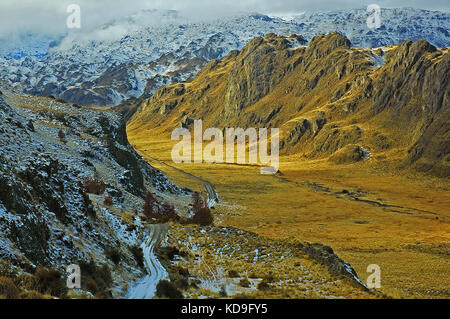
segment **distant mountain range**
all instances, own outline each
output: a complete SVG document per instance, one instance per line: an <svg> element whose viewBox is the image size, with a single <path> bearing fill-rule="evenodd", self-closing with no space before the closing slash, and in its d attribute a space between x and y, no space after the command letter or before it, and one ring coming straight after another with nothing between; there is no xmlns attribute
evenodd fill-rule
<svg viewBox="0 0 450 319"><path fill-rule="evenodd" d="M379 47L410 40L424 39L437 47L447 47L450 42L450 13L405 8L401 9L381 9L382 26L378 29L369 29L366 24L368 14L365 9L360 9L331 12L306 13L286 18L257 14L245 14L202 22L198 22L175 11L162 11L150 10L112 22L90 32L62 35L53 38L43 35L29 34L11 39L0 39L0 79L31 94L56 97L68 102L95 106L116 105L125 100L150 97L159 86L183 81L196 75L198 71L212 59L222 58L232 50L241 49L251 38L272 32L280 35L299 34L307 41L317 34L338 31L347 37L355 47Z"/></svg>

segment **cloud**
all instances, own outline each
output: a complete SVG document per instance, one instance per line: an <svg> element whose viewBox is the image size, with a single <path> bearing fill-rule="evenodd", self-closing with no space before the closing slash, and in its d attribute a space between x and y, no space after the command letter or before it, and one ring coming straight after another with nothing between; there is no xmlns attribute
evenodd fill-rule
<svg viewBox="0 0 450 319"><path fill-rule="evenodd" d="M66 11L68 5L74 3L80 5L82 12L82 31L89 33L95 27L112 20L121 18L144 9L169 9L181 11L192 19L213 19L219 16L233 14L240 12L282 13L295 13L305 11L326 11L365 7L371 3L376 3L383 7L402 7L406 6L427 9L449 11L450 5L449 0L396 0L392 1L386 0L344 0L340 1L330 0L319 1L315 0L213 0L87 0L0 0L0 37L28 32L51 34L67 33L66 20L69 15ZM151 23L155 21L147 21Z"/></svg>

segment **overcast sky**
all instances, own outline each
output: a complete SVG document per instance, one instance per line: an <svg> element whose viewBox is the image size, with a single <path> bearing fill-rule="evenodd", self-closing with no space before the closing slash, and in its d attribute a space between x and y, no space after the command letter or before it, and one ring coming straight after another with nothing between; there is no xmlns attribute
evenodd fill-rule
<svg viewBox="0 0 450 319"><path fill-rule="evenodd" d="M74 3L80 5L82 12L82 20L83 28L89 28L107 22L114 18L122 17L144 9L173 9L182 11L194 18L198 17L202 18L247 11L269 14L284 13L297 13L305 11L327 11L367 7L368 4L375 3L383 8L402 7L412 7L431 10L450 11L450 0L395 0L391 1L383 0L343 0L339 1L333 0L0 0L0 36L12 33L27 31L45 32L52 33L64 32L65 24L68 14L66 10L68 5Z"/></svg>

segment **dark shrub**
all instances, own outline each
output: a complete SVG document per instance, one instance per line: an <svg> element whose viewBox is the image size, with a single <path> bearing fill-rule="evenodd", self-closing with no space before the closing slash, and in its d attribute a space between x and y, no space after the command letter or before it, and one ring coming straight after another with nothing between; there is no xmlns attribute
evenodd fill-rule
<svg viewBox="0 0 450 319"><path fill-rule="evenodd" d="M263 280L257 285L257 289L263 291L269 290L270 288L269 284L264 280Z"/></svg>
<svg viewBox="0 0 450 319"><path fill-rule="evenodd" d="M219 294L221 298L226 298L228 296L226 291L226 287L223 285L222 284Z"/></svg>
<svg viewBox="0 0 450 319"><path fill-rule="evenodd" d="M88 193L99 195L103 194L105 191L106 187L104 183L100 178L99 174L96 171L93 178L86 177L83 181L83 186Z"/></svg>
<svg viewBox="0 0 450 319"><path fill-rule="evenodd" d="M147 192L146 196L144 201L145 201L143 209L143 214L148 218L153 218L155 217L153 205L157 203L157 201L153 194L151 192Z"/></svg>
<svg viewBox="0 0 450 319"><path fill-rule="evenodd" d="M203 226L212 225L213 223L213 216L208 206L207 207L207 202L201 198L199 193L198 192L194 192L192 197L193 203L193 215L192 219L193 223Z"/></svg>
<svg viewBox="0 0 450 319"><path fill-rule="evenodd" d="M83 261L77 262L80 266L83 278L82 283L82 287L86 289L92 293L98 298L107 298L112 297L108 289L112 283L112 278L110 270L108 266L104 265L100 267L96 265L92 260L88 262ZM91 279L94 282L90 282ZM89 287L87 286L89 282Z"/></svg>
<svg viewBox="0 0 450 319"><path fill-rule="evenodd" d="M65 135L63 131L62 130L61 128L58 132L58 138L59 136L60 140L64 140L65 139Z"/></svg>
<svg viewBox="0 0 450 319"><path fill-rule="evenodd" d="M228 277L231 278L235 278L240 277L239 273L235 270L229 270L228 273Z"/></svg>
<svg viewBox="0 0 450 319"><path fill-rule="evenodd" d="M138 266L143 267L144 267L144 258L142 248L136 245L131 247L130 246L130 250L132 254L138 265Z"/></svg>
<svg viewBox="0 0 450 319"><path fill-rule="evenodd" d="M162 280L157 284L156 291L156 296L160 297L161 298L178 299L182 299L183 295L182 294L174 284L166 280Z"/></svg>
<svg viewBox="0 0 450 319"><path fill-rule="evenodd" d="M187 268L183 268L183 267L178 266L174 268L174 272L176 272L179 276L184 277L189 277L190 274L188 269Z"/></svg>
<svg viewBox="0 0 450 319"><path fill-rule="evenodd" d="M175 280L174 284L176 288L183 290L185 290L189 288L189 283L188 279L184 278L179 278Z"/></svg>
<svg viewBox="0 0 450 319"><path fill-rule="evenodd" d="M38 291L43 294L49 294L53 296L60 297L65 297L67 292L66 283L60 271L53 269L48 269L39 266L36 270L35 275L38 281Z"/></svg>
<svg viewBox="0 0 450 319"><path fill-rule="evenodd" d="M240 286L246 288L248 288L250 285L250 281L246 278L244 278L240 280L239 285Z"/></svg>
<svg viewBox="0 0 450 319"><path fill-rule="evenodd" d="M0 277L0 296L3 296L8 299L18 299L20 291L19 290L11 279L6 277Z"/></svg>
<svg viewBox="0 0 450 319"><path fill-rule="evenodd" d="M212 225L213 223L213 216L209 208L202 208L196 213L195 213L192 219L194 223L199 225L202 226Z"/></svg>
<svg viewBox="0 0 450 319"><path fill-rule="evenodd" d="M173 260L175 256L175 255L179 255L179 249L175 247L171 246L167 246L169 247L161 247L159 250L159 255L164 259L169 260Z"/></svg>
<svg viewBox="0 0 450 319"><path fill-rule="evenodd" d="M99 287L97 283L94 279L90 278L89 278L86 283L86 289L95 295L96 294L100 292L100 291Z"/></svg>
<svg viewBox="0 0 450 319"><path fill-rule="evenodd" d="M104 200L104 205L109 207L110 206L114 205L113 204L113 200L111 196L106 196Z"/></svg>
<svg viewBox="0 0 450 319"><path fill-rule="evenodd" d="M160 209L157 214L157 219L168 221L171 220L176 220L178 219L178 215L176 214L175 209L173 205L166 202L165 202Z"/></svg>
<svg viewBox="0 0 450 319"><path fill-rule="evenodd" d="M119 249L115 248L107 248L106 250L105 248L105 253L106 257L112 261L113 263L117 265L120 262L121 258L121 253Z"/></svg>

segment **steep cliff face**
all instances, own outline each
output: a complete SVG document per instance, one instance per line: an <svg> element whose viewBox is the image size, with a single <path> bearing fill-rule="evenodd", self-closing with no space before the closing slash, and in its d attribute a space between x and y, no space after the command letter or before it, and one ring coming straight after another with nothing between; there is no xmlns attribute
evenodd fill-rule
<svg viewBox="0 0 450 319"><path fill-rule="evenodd" d="M335 154L330 160L359 161L367 158L394 163L396 167L413 167L441 176L448 176L450 172L448 161L449 128L449 56L448 49L439 50L425 41L406 41L399 44L374 50L353 48L347 38L338 33L315 36L306 47L301 37L293 35L281 37L271 34L253 39L240 51L233 51L222 60L213 60L191 81L159 88L152 98L142 101L128 126L151 128L156 132L168 134L174 128L181 125L189 127L195 119L202 119L205 127L280 127L281 152L285 154L300 154L307 158L327 158Z"/></svg>
<svg viewBox="0 0 450 319"><path fill-rule="evenodd" d="M413 143L408 150L406 164L413 164L421 170L430 171L437 175L448 176L448 168L450 139L449 130L450 125L449 108L450 104L449 99L450 88L449 83L449 76L450 56L447 50L444 54L425 41L419 41L415 42L405 41L388 55L388 62L383 73L374 78L373 94L374 100L372 111L383 124L383 128L387 130L396 130L400 133L398 138L406 144Z"/></svg>

